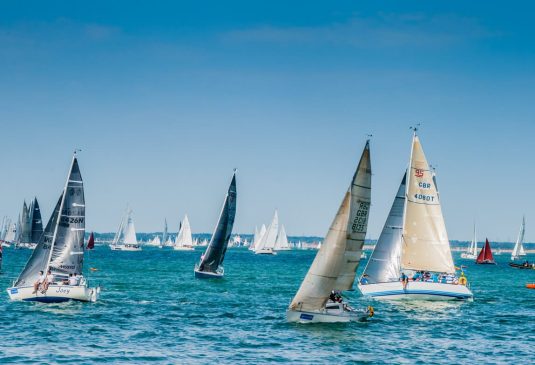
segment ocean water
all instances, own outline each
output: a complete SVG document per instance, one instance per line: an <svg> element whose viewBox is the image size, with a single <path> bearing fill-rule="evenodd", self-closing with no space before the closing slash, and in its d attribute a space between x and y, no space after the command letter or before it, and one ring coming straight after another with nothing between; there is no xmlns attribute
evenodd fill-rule
<svg viewBox="0 0 535 365"><path fill-rule="evenodd" d="M102 285L101 299L96 303L77 303L45 304L26 302L10 302L5 290L23 267L30 252L26 250L5 249L3 266L0 278L0 364L42 364L65 363L91 364L122 363L149 364L251 364L274 363L309 364L384 363L421 364L485 363L502 364L534 362L535 324L535 290L525 289L526 282L535 282L535 270L517 270L507 266L508 255L496 256L499 264L478 266L455 255L457 265L464 264L475 298L473 302L441 302L383 303L363 298L358 291L349 294L352 305L357 307L374 306L376 315L367 323L300 325L285 322L285 309L298 288L316 252L312 251L283 252L273 257L255 255L244 249L230 249L225 260L226 278L218 281L194 279L193 267L202 252L182 252L149 248L141 252L117 252L105 247L98 247L86 255L85 268L94 267L99 269L89 275L90 283Z"/></svg>

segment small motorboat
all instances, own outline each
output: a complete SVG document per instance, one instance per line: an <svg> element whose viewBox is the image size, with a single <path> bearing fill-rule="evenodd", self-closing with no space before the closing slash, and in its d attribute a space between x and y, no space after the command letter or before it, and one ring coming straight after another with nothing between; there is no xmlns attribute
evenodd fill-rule
<svg viewBox="0 0 535 365"><path fill-rule="evenodd" d="M535 263L530 263L526 261L527 262L521 263L510 262L509 265L510 266L514 268L523 269L535 269Z"/></svg>

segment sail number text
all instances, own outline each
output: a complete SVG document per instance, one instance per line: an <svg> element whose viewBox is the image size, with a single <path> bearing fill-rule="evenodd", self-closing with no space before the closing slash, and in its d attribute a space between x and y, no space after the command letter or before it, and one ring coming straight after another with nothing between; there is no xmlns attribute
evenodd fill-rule
<svg viewBox="0 0 535 365"><path fill-rule="evenodd" d="M359 204L359 208L356 213L354 220L353 218L352 231L355 232L364 232L366 227L367 220L369 208L370 203L366 202L360 202Z"/></svg>
<svg viewBox="0 0 535 365"><path fill-rule="evenodd" d="M82 223L84 222L84 218L80 217L73 218L71 217L62 217L61 220L62 223L67 224L75 224Z"/></svg>
<svg viewBox="0 0 535 365"><path fill-rule="evenodd" d="M415 199L424 200L424 201L433 202L434 200L434 196L422 194L416 194L414 195Z"/></svg>

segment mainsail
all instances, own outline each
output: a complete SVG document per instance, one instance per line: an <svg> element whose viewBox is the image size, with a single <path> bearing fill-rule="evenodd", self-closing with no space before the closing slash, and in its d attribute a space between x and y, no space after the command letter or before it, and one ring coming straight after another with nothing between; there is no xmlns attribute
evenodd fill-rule
<svg viewBox="0 0 535 365"><path fill-rule="evenodd" d="M132 210L128 210L127 220L123 230L123 244L137 245L137 239L135 227L132 215Z"/></svg>
<svg viewBox="0 0 535 365"><path fill-rule="evenodd" d="M32 243L38 243L43 233L43 227L41 214L37 198L35 198L30 206L31 212L31 237L30 239Z"/></svg>
<svg viewBox="0 0 535 365"><path fill-rule="evenodd" d="M359 242L363 242L366 231L370 200L369 184L371 183L371 170L369 156L369 143L367 142L349 190L345 195L326 236L308 272L290 305L290 310L317 311L324 309L332 289L345 290L353 284L356 269L358 265L362 248ZM354 257L358 251L358 260ZM365 219L355 219L361 216ZM350 269L354 269L351 276ZM356 208L351 206L356 204Z"/></svg>
<svg viewBox="0 0 535 365"><path fill-rule="evenodd" d="M90 250L94 249L95 242L94 239L94 234L92 231L88 240L87 246L86 246L88 250Z"/></svg>
<svg viewBox="0 0 535 365"><path fill-rule="evenodd" d="M164 220L164 229L162 237L161 244L165 244L164 245L167 243L168 235L168 226L166 218Z"/></svg>
<svg viewBox="0 0 535 365"><path fill-rule="evenodd" d="M199 267L199 271L217 272L224 259L234 222L236 211L236 199L237 195L236 186L236 176L234 172L227 194L226 194L220 216L209 244L204 255L202 257Z"/></svg>
<svg viewBox="0 0 535 365"><path fill-rule="evenodd" d="M514 260L526 255L523 246L525 231L525 217L523 217L518 237L512 252L511 259Z"/></svg>
<svg viewBox="0 0 535 365"><path fill-rule="evenodd" d="M406 174L404 174L385 224L372 254L364 271L369 283L381 283L395 281L399 281L400 271L400 265L401 245L403 225L403 215L405 203L406 179Z"/></svg>
<svg viewBox="0 0 535 365"><path fill-rule="evenodd" d="M486 238L486 242L479 254L476 260L477 263L488 262L494 262L494 260L489 241Z"/></svg>
<svg viewBox="0 0 535 365"><path fill-rule="evenodd" d="M413 139L410 164L408 169L405 212L404 217L401 265L402 269L422 270L440 272L454 273L455 271L448 238L435 183L433 179L433 173L430 169L419 139L415 133Z"/></svg>
<svg viewBox="0 0 535 365"><path fill-rule="evenodd" d="M29 209L25 201L24 200L22 211L21 231L20 238L20 242L23 243L27 243L31 242L31 219Z"/></svg>
<svg viewBox="0 0 535 365"><path fill-rule="evenodd" d="M52 244L52 249L47 269L50 268L54 274L67 276L72 273L81 274L83 263L83 247L85 231L85 202L83 184L81 175L76 157L74 156L70 172L64 192L59 221L56 226Z"/></svg>
<svg viewBox="0 0 535 365"><path fill-rule="evenodd" d="M371 163L370 156L369 141L367 141L363 151L356 171L353 178L352 184L350 189L351 195L349 218L347 230L347 240L343 264L335 286L336 290L343 291L352 289L356 274L356 270L360 262L362 251L367 230L370 204L371 202Z"/></svg>

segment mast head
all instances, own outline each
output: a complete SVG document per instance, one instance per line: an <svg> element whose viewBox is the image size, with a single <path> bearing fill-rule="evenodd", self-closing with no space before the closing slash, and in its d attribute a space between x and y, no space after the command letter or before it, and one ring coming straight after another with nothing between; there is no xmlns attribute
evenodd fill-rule
<svg viewBox="0 0 535 365"><path fill-rule="evenodd" d="M410 126L409 129L410 129L414 132L413 133L415 137L417 135L417 131L418 131L421 125L421 123L417 123L413 126Z"/></svg>

